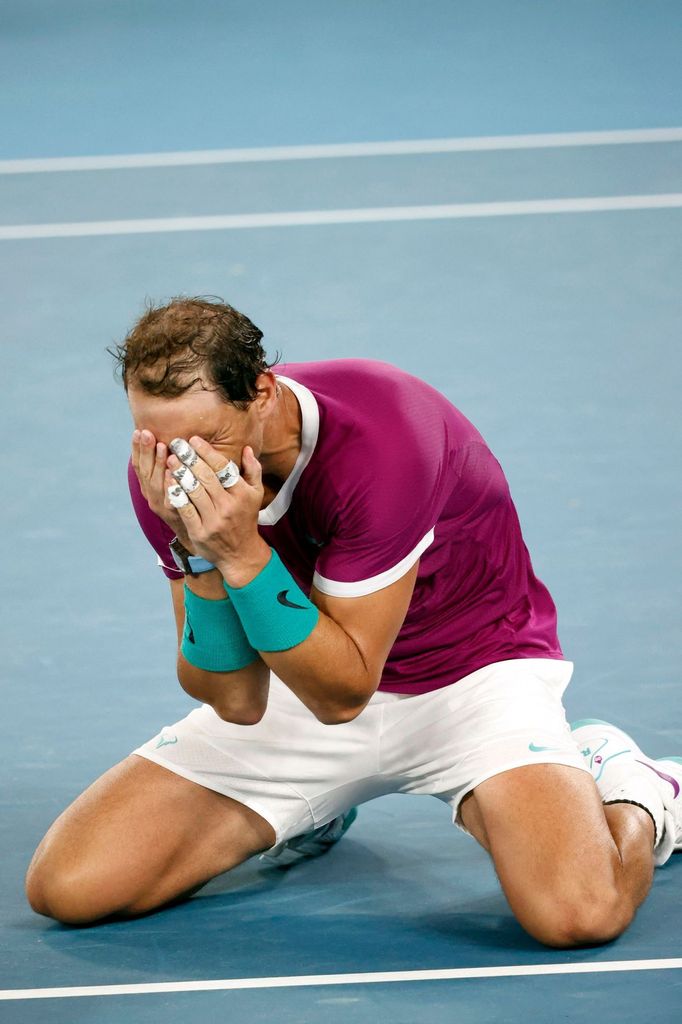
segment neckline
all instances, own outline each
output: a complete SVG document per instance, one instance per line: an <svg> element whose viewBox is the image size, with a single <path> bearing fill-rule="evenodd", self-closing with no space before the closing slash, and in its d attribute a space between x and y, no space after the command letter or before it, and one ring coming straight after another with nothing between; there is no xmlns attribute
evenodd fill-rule
<svg viewBox="0 0 682 1024"><path fill-rule="evenodd" d="M262 526L271 526L276 524L289 509L295 488L315 449L319 432L319 409L316 398L310 390L302 384L286 376L275 374L276 380L289 387L298 401L301 412L301 449L291 472L274 498L265 508L260 510L258 516L258 524Z"/></svg>

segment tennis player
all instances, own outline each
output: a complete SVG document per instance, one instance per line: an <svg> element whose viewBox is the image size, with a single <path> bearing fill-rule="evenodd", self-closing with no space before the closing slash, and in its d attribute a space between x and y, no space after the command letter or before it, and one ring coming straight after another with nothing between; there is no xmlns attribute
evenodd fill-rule
<svg viewBox="0 0 682 1024"><path fill-rule="evenodd" d="M622 934L650 889L654 869L682 847L682 758L652 760L617 726L590 719L568 726L561 700L574 668L560 649L553 598L535 575L503 471L476 428L436 389L393 366L372 360L348 359L279 365L266 362L261 333L243 314L218 301L180 298L146 312L116 351L135 424L129 478L134 509L170 586L177 630L179 683L202 704L149 740L91 786L52 826L34 856L27 878L28 897L35 911L72 924L148 912L190 894L211 878L262 852L274 859L321 852L344 834L359 804L388 793L429 794L449 804L453 822L489 851L511 909L524 928L540 942L559 948L601 943Z"/></svg>

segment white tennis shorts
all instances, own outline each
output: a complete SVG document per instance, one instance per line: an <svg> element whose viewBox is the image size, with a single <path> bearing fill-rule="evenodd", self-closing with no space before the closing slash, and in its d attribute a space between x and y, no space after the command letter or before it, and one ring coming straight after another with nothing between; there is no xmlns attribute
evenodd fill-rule
<svg viewBox="0 0 682 1024"><path fill-rule="evenodd" d="M460 801L481 782L504 771L529 764L550 763L588 770L567 723L561 699L573 672L572 662L543 659L522 659L494 663L445 688L414 696L377 691L358 718L340 725L323 725L277 677L271 676L269 702L263 719L257 725L243 726L222 721L209 705L203 705L134 751L185 778L241 802L266 819L274 829L278 844L326 823L353 806L388 793L425 794L449 803L455 825Z"/></svg>

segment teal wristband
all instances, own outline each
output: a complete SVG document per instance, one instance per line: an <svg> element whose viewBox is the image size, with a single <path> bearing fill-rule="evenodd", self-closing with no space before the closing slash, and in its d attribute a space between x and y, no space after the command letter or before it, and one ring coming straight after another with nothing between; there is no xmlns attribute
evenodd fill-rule
<svg viewBox="0 0 682 1024"><path fill-rule="evenodd" d="M288 650L304 641L314 631L319 619L319 610L302 591L273 549L270 561L252 581L242 588L233 588L224 582L225 588L235 607L250 643L256 650L267 652Z"/></svg>
<svg viewBox="0 0 682 1024"><path fill-rule="evenodd" d="M200 669L213 672L228 672L243 668L256 660L258 653L249 643L238 615L230 600L207 600L195 594L185 585L184 591L185 607L185 622L181 648L182 654L189 663Z"/></svg>

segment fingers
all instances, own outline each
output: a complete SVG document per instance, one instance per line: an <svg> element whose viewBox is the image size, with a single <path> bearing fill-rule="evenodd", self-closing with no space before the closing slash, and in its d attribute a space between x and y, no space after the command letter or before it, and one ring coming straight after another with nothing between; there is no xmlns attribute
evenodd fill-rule
<svg viewBox="0 0 682 1024"><path fill-rule="evenodd" d="M170 455L166 462L175 481L182 487L186 494L191 495L191 500L201 509L206 509L219 502L223 493L223 489L214 472L198 456L194 461L191 469L185 464L181 463L176 455Z"/></svg>
<svg viewBox="0 0 682 1024"><path fill-rule="evenodd" d="M225 457L199 436L192 436L191 443L180 437L172 439L168 446L156 441L150 430L134 430L132 441L132 463L146 496L156 493L161 495L165 486L165 470L169 467L176 481L187 494L193 493L201 483L214 498L219 494L216 484L223 490L229 490L237 484L241 478L239 466L232 460L225 461ZM254 486L261 486L261 467L251 448L247 446L244 450L245 468L245 480ZM164 505L168 505L164 494ZM174 453L169 458L168 451Z"/></svg>
<svg viewBox="0 0 682 1024"><path fill-rule="evenodd" d="M189 444L196 452L201 459L207 464L214 474L224 467L226 459L224 455L217 451L206 441L198 436L194 435L189 440Z"/></svg>
<svg viewBox="0 0 682 1024"><path fill-rule="evenodd" d="M169 448L173 453L167 458L167 466L172 478L167 490L167 500L182 516L191 515L190 504L203 522L208 522L212 515L224 500L224 492L235 486L241 478L239 468L233 460L226 461L224 455L214 450L210 444L199 437L193 436L190 443L181 438L174 438L169 444Z"/></svg>
<svg viewBox="0 0 682 1024"><path fill-rule="evenodd" d="M174 508L178 510L190 504L190 499L179 484L168 485L167 493L169 504Z"/></svg>
<svg viewBox="0 0 682 1024"><path fill-rule="evenodd" d="M184 465L191 469L196 464L198 456L195 450L187 441L182 438L174 438L169 443L169 448Z"/></svg>
<svg viewBox="0 0 682 1024"><path fill-rule="evenodd" d="M190 494L200 486L200 482L195 476L190 469L184 466L172 470L172 475L185 493Z"/></svg>
<svg viewBox="0 0 682 1024"><path fill-rule="evenodd" d="M246 446L243 451L242 460L243 465L242 470L244 479L251 487L260 488L262 485L262 467L250 446Z"/></svg>
<svg viewBox="0 0 682 1024"><path fill-rule="evenodd" d="M164 481L167 505L177 511L180 517L188 523L193 519L199 520L199 515L187 492L180 483L177 483L170 471L166 469Z"/></svg>
<svg viewBox="0 0 682 1024"><path fill-rule="evenodd" d="M156 440L153 434L147 430L140 431L139 452L139 472L144 479L149 479L153 473L156 452L155 448Z"/></svg>
<svg viewBox="0 0 682 1024"><path fill-rule="evenodd" d="M168 459L168 464L177 480L182 484L178 460L204 485L209 493L216 497L218 493L215 483L216 477L222 489L230 490L240 480L240 471L238 466L232 459L226 462L225 455L217 451L207 442L199 436L193 436L189 442L181 438L174 438L168 446L175 456ZM191 481L185 474L181 474L186 481ZM192 489L185 488L189 494Z"/></svg>
<svg viewBox="0 0 682 1024"><path fill-rule="evenodd" d="M239 468L235 462L230 459L223 468L217 471L216 475L224 490L229 490L240 480L240 472Z"/></svg>
<svg viewBox="0 0 682 1024"><path fill-rule="evenodd" d="M221 494L221 489L215 485L215 480L211 482L212 493L208 492L201 481L187 466L181 466L171 471L172 476L186 497L192 502L203 517L213 511L215 507L214 497ZM180 500L180 504L174 507L184 507L186 503L183 503L175 491L176 499ZM201 463L197 462L195 469Z"/></svg>
<svg viewBox="0 0 682 1024"><path fill-rule="evenodd" d="M155 492L160 494L163 487L165 466L167 455L167 450L164 444L156 441L153 434L147 430L135 430L132 439L132 463L145 495Z"/></svg>

